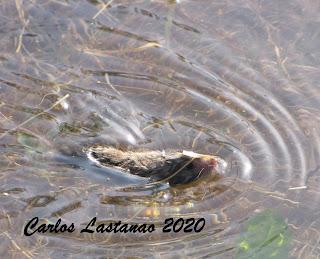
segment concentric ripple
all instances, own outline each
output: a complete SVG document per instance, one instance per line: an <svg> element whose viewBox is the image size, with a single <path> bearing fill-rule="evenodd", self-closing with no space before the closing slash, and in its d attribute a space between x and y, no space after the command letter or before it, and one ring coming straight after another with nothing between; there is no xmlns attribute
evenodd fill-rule
<svg viewBox="0 0 320 259"><path fill-rule="evenodd" d="M0 47L0 93L1 209L1 251L30 258L78 256L133 258L258 258L269 258L316 258L320 255L319 232L320 115L319 71L319 5L314 1L214 1L210 0L158 1L139 0L129 1L52 1L48 0L3 2L0 8L1 34ZM225 160L228 166L220 179L208 179L184 186L172 187L165 183L152 185L145 179L99 166L91 162L84 151L94 145L127 146L131 148L158 150L191 150L198 153L216 155ZM70 234L37 234L30 237L21 236L21 231L28 220L36 216L48 222L54 222L59 218L68 223L75 222L78 231L94 217L101 223L120 220L130 224L154 223L157 230L151 234L132 233L86 234L77 232ZM205 228L198 233L165 233L161 231L166 218L205 218ZM264 241L255 247L249 237ZM266 240L257 233L268 233L273 236Z"/></svg>

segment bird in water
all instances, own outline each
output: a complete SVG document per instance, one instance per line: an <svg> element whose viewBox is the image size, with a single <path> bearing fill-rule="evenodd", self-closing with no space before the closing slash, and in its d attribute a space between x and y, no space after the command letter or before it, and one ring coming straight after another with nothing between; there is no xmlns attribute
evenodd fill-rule
<svg viewBox="0 0 320 259"><path fill-rule="evenodd" d="M187 184L204 177L214 177L215 179L219 178L226 166L226 162L217 156L200 154L190 151L175 151L171 150L167 151L153 150L122 150L114 147L100 146L94 146L96 147L91 147L86 151L88 158L101 166L117 169L131 174L150 178L154 182L168 182L172 186Z"/></svg>

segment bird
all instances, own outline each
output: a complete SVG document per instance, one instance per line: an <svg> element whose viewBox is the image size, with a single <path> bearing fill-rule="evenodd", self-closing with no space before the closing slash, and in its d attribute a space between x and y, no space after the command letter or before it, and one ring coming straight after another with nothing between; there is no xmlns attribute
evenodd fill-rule
<svg viewBox="0 0 320 259"><path fill-rule="evenodd" d="M222 158L212 155L201 154L185 150L180 151L172 150L166 150L132 149L127 150L110 146L104 146L99 145L88 148L86 151L88 158L100 166L117 169L128 173L142 177L148 177L153 182L168 182L170 186L175 186L188 184L204 177L219 177L226 166L226 162Z"/></svg>

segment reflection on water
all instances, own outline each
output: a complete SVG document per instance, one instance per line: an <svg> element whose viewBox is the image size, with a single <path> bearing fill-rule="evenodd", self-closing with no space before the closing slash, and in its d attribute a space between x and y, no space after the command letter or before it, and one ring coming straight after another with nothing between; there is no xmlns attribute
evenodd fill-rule
<svg viewBox="0 0 320 259"><path fill-rule="evenodd" d="M319 46L320 36L319 5L317 1L254 1L242 0L230 1L194 0L168 1L162 0L64 1L60 0L14 1L2 1L0 8L0 157L1 174L0 196L1 254L5 256L36 258L80 256L132 258L160 257L225 258L318 258L320 254L319 231L320 118L319 69L320 61ZM216 181L203 181L183 187L147 186L145 180L97 166L88 160L83 150L95 144L131 146L140 148L190 150L195 152L220 156L227 162L228 166L222 178ZM153 234L39 234L28 237L21 235L24 224L33 217L38 217L47 222L55 222L59 217L67 224L85 225L94 217L103 222L120 220L129 223L154 223L159 229ZM200 233L164 233L160 231L165 218L206 218L206 227Z"/></svg>

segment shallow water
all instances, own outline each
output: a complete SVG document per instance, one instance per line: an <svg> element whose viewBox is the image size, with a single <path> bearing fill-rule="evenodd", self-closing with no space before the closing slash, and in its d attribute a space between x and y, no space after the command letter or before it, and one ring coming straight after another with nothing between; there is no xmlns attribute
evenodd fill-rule
<svg viewBox="0 0 320 259"><path fill-rule="evenodd" d="M183 0L179 1L145 0L82 1L42 0L34 1L1 1L0 12L0 154L1 158L0 211L1 238L0 253L3 258L62 258L66 257L131 258L318 258L320 254L319 221L320 177L320 93L319 89L320 73L320 4L316 1L243 1ZM172 189L169 185L146 186L147 180L99 167L89 161L82 149L95 144L113 145L118 144L139 148L188 150L220 156L229 164L220 181L201 181L190 185ZM49 222L56 222L59 217L65 223L85 226L95 216L102 222L119 220L129 223L154 223L158 230L151 234L35 234L29 237L23 236L23 229L27 221L36 216ZM160 231L165 219L170 218L206 218L205 228L198 233L164 233Z"/></svg>

